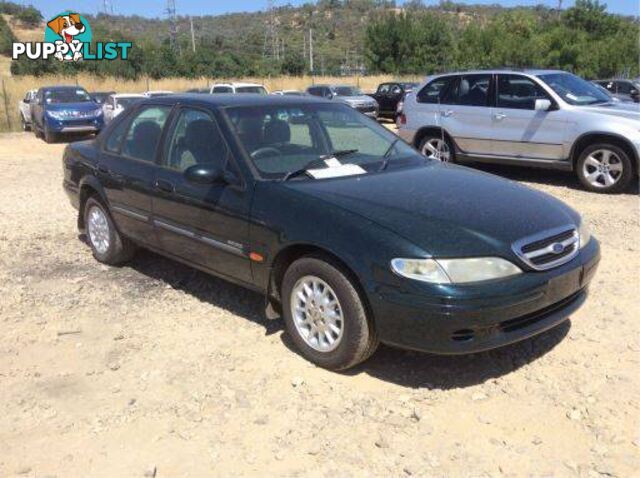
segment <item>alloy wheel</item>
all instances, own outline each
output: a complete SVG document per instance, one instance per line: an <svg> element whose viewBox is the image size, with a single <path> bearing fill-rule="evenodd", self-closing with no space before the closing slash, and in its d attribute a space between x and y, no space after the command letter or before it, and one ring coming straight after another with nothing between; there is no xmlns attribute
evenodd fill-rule
<svg viewBox="0 0 640 478"><path fill-rule="evenodd" d="M584 160L583 167L583 173L584 177L589 184L596 188L609 188L618 182L623 175L624 167L620 157L613 151L606 149L599 149L594 151Z"/></svg>
<svg viewBox="0 0 640 478"><path fill-rule="evenodd" d="M443 162L449 162L450 160L451 154L449 146L446 141L440 138L431 138L425 142L422 148L422 154L428 158L431 159Z"/></svg>
<svg viewBox="0 0 640 478"><path fill-rule="evenodd" d="M301 278L297 281L291 292L291 312L296 330L305 343L315 350L321 352L330 352L338 346L344 334L344 321L342 307L333 289L323 280L315 276L308 275Z"/></svg>
<svg viewBox="0 0 640 478"><path fill-rule="evenodd" d="M108 221L104 212L99 207L93 206L90 210L87 217L87 233L92 245L99 254L104 254L108 251L110 244L110 234Z"/></svg>

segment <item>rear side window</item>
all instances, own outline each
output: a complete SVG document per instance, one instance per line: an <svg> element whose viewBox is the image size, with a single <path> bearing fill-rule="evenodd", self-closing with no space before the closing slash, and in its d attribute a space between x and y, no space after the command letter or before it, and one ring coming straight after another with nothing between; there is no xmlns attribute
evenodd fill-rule
<svg viewBox="0 0 640 478"><path fill-rule="evenodd" d="M439 78L434 80L425 86L417 95L417 102L422 103L437 104L443 102L445 93L447 92L454 81L456 77L445 77L443 78Z"/></svg>
<svg viewBox="0 0 640 478"><path fill-rule="evenodd" d="M111 131L105 143L105 150L114 153L119 153L122 142L125 135L128 129L129 122L125 119L124 119Z"/></svg>
<svg viewBox="0 0 640 478"><path fill-rule="evenodd" d="M308 93L311 95L316 96L322 96L322 92L321 88L313 87L308 89Z"/></svg>
<svg viewBox="0 0 640 478"><path fill-rule="evenodd" d="M633 88L630 82L616 82L617 84L617 92L621 94L630 94Z"/></svg>
<svg viewBox="0 0 640 478"><path fill-rule="evenodd" d="M529 78L518 75L501 75L498 77L497 90L497 97L496 106L500 108L535 110L535 101L538 99L550 99L543 89L539 85Z"/></svg>
<svg viewBox="0 0 640 478"><path fill-rule="evenodd" d="M214 87L212 92L215 93L233 93L233 89L231 87L227 86L218 86Z"/></svg>
<svg viewBox="0 0 640 478"><path fill-rule="evenodd" d="M491 74L475 74L473 75L466 75L460 76L453 86L446 93L442 103L451 105L470 106L488 106L489 102L489 91L491 80Z"/></svg>
<svg viewBox="0 0 640 478"><path fill-rule="evenodd" d="M385 94L389 92L391 85L389 84L381 84L378 89L377 93L380 94Z"/></svg>
<svg viewBox="0 0 640 478"><path fill-rule="evenodd" d="M140 109L133 118L127 131L122 150L123 154L132 158L144 161L153 162L155 158L155 154L162 132L165 122L171 110L171 106L151 106Z"/></svg>

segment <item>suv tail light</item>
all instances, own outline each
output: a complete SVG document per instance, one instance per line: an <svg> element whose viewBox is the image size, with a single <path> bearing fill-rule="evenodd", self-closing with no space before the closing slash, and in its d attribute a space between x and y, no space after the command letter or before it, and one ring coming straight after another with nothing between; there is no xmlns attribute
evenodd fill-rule
<svg viewBox="0 0 640 478"><path fill-rule="evenodd" d="M404 113L401 113L398 117L398 124L402 125L406 125L407 121L406 116Z"/></svg>

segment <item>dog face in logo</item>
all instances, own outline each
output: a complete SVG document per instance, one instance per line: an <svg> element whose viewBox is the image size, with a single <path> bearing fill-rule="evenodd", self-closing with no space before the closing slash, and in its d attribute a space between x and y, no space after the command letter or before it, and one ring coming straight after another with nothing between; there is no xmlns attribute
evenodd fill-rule
<svg viewBox="0 0 640 478"><path fill-rule="evenodd" d="M64 43L70 44L73 43L81 43L74 38L85 31L85 26L82 22L78 13L70 13L65 15L61 15L54 18L47 23L48 27L63 39ZM73 54L73 61L77 61L82 58L82 54L78 51ZM61 60L65 60L62 54L56 54L56 57Z"/></svg>

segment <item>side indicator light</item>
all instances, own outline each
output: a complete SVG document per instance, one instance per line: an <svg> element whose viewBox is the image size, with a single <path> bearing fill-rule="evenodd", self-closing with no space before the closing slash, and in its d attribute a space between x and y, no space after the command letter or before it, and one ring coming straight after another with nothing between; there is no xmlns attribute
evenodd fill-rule
<svg viewBox="0 0 640 478"><path fill-rule="evenodd" d="M258 262L264 262L264 256L256 252L250 252L249 257L251 261Z"/></svg>

